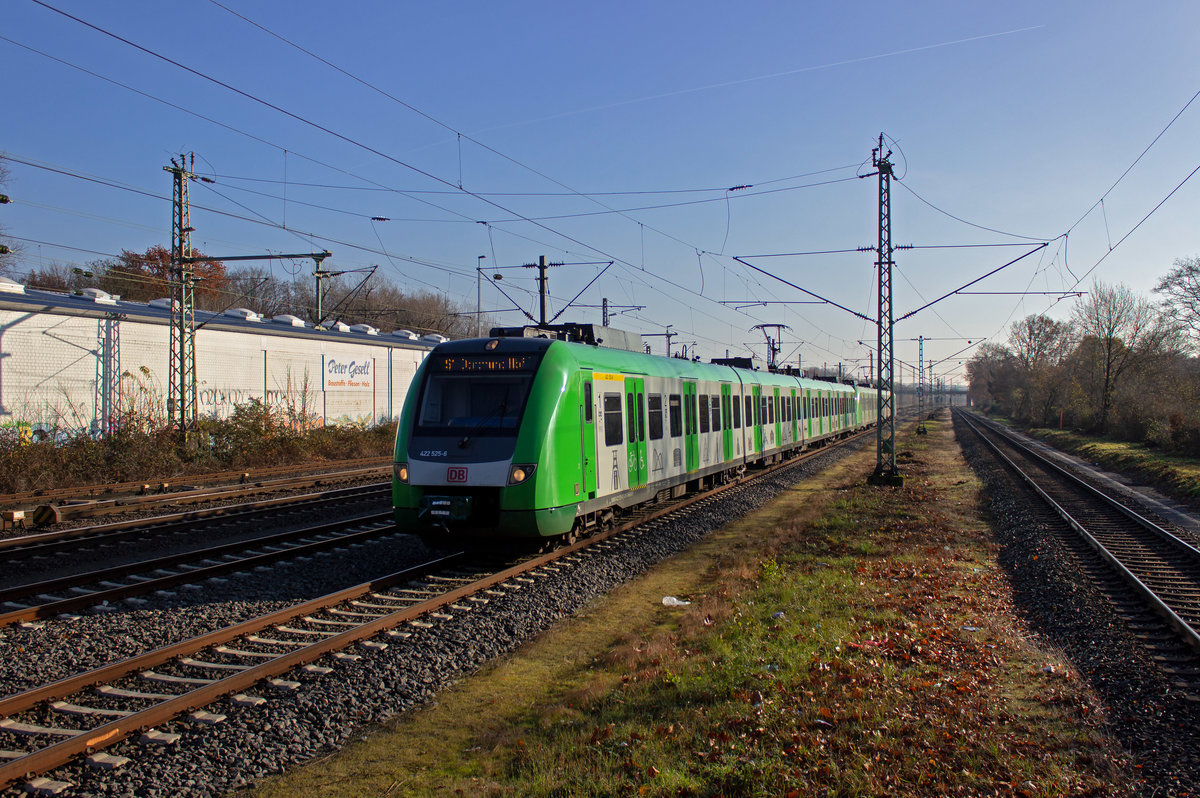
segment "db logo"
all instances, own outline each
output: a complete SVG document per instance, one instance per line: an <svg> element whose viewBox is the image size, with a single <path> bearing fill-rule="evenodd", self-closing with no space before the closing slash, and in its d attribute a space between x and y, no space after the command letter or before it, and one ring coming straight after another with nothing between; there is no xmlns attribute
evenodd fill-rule
<svg viewBox="0 0 1200 798"><path fill-rule="evenodd" d="M465 467L448 467L446 476L447 482L454 483L465 483L468 478L468 469Z"/></svg>

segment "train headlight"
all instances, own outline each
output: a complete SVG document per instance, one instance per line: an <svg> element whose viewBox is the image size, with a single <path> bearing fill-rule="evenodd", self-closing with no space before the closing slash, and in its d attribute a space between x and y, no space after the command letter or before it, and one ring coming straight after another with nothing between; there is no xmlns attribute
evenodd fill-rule
<svg viewBox="0 0 1200 798"><path fill-rule="evenodd" d="M512 465L509 472L508 481L509 486L521 484L528 480L536 469L536 465L529 464L527 465Z"/></svg>
<svg viewBox="0 0 1200 798"><path fill-rule="evenodd" d="M408 463L394 463L393 467L394 477L396 481L407 484L409 480Z"/></svg>

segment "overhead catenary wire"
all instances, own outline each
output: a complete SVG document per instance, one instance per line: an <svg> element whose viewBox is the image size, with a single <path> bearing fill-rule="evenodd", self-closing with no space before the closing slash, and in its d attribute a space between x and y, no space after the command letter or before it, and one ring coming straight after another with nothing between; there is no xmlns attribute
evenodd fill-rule
<svg viewBox="0 0 1200 798"><path fill-rule="evenodd" d="M333 69L349 79L389 99L416 114L454 134L459 142L464 138L479 147L581 197L599 205L609 213L625 216L630 212L611 208L590 195L583 193L543 172L520 161L482 142L386 91L268 28L231 9L217 0L210 0L211 3L278 40ZM520 217L525 221L533 223L567 217L548 217L542 220L525 217ZM655 232L677 241L678 239L656 228L651 227ZM483 195L472 192L467 193L487 202ZM609 253L596 248L595 251L609 257ZM556 231L551 231L570 240L575 240ZM449 181L437 179L450 187ZM735 190L744 186L738 186L726 192ZM616 257L617 262L627 263ZM458 188L465 191L460 183ZM582 242L574 241L586 247ZM630 219L640 224L637 219Z"/></svg>
<svg viewBox="0 0 1200 798"><path fill-rule="evenodd" d="M455 187L453 183L447 180L347 136L319 123L289 111L277 105L215 78L67 12L57 8L42 0L30 0L38 5L136 49L154 58L164 61L197 77L226 89L246 99L282 114L304 125L312 127L335 138L448 187ZM711 299L658 275L637 268L627 261L608 252L511 210L472 191L464 188L463 193L515 217L514 221L526 221L553 234L603 256L612 258L624 268L649 274L673 286L705 299ZM686 244L680 239L656 228L650 228L668 238ZM339 243L336 239L321 235L320 240ZM743 314L750 318L755 318L749 314Z"/></svg>

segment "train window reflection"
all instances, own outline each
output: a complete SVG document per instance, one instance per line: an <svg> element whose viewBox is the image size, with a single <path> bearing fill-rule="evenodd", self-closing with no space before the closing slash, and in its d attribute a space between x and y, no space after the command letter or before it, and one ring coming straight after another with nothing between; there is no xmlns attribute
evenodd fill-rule
<svg viewBox="0 0 1200 798"><path fill-rule="evenodd" d="M489 374L431 373L428 378L422 395L421 406L416 433L420 435L459 434L465 433L471 436L515 435L532 380L532 374L495 375Z"/></svg>
<svg viewBox="0 0 1200 798"><path fill-rule="evenodd" d="M620 445L623 440L621 398L620 394L614 393L606 393L603 397L603 408L605 436L605 446L611 446Z"/></svg>
<svg viewBox="0 0 1200 798"><path fill-rule="evenodd" d="M662 395L658 394L649 394L647 398L649 410L649 432L651 440L658 440L663 438L663 408Z"/></svg>

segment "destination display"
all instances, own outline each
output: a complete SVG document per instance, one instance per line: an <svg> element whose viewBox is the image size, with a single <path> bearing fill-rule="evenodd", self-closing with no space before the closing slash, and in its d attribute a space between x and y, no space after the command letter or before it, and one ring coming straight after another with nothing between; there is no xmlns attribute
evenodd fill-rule
<svg viewBox="0 0 1200 798"><path fill-rule="evenodd" d="M540 358L540 353L492 355L474 354L452 355L431 355L431 368L436 371L458 373L497 373L531 371L535 369Z"/></svg>

